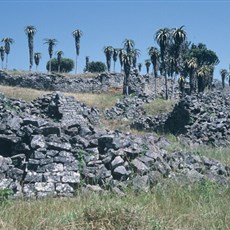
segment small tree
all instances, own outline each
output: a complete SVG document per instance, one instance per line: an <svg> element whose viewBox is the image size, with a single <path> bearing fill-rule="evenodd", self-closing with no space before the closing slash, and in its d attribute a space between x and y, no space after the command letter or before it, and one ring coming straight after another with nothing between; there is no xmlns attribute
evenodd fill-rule
<svg viewBox="0 0 230 230"><path fill-rule="evenodd" d="M6 37L8 38L4 38L3 37L2 42L4 42L4 47L6 55L6 68L7 70L8 62L8 56L10 52L11 44L15 43L13 42L15 41L11 38L10 38Z"/></svg>
<svg viewBox="0 0 230 230"><path fill-rule="evenodd" d="M151 65L151 61L149 59L145 60L146 71L148 75L149 74L149 70Z"/></svg>
<svg viewBox="0 0 230 230"><path fill-rule="evenodd" d="M121 69L121 73L122 71L122 69L124 64L123 59L123 55L126 53L124 49L119 49L119 58Z"/></svg>
<svg viewBox="0 0 230 230"><path fill-rule="evenodd" d="M0 48L0 53L2 64L2 68L3 70L3 66L5 54L5 49L2 45Z"/></svg>
<svg viewBox="0 0 230 230"><path fill-rule="evenodd" d="M88 67L88 71L93 73L97 72L95 73L104 72L106 71L106 65L102 62L99 61L95 62L89 62Z"/></svg>
<svg viewBox="0 0 230 230"><path fill-rule="evenodd" d="M112 46L107 46L104 48L104 52L106 57L106 61L108 72L110 72L111 62L111 60L113 53L114 50Z"/></svg>
<svg viewBox="0 0 230 230"><path fill-rule="evenodd" d="M56 54L57 54L58 68L58 73L60 73L60 69L62 60L62 55L64 55L63 51L57 51Z"/></svg>
<svg viewBox="0 0 230 230"><path fill-rule="evenodd" d="M56 44L57 44L57 40L55 39L49 39L47 38L43 40L45 41L44 44L48 44L48 51L50 59L49 66L49 72L51 72L52 68L51 69L52 64L51 60L53 55L53 49Z"/></svg>
<svg viewBox="0 0 230 230"><path fill-rule="evenodd" d="M62 58L61 64L60 67L60 72L62 73L66 73L71 72L74 68L74 61L72 59L66 58ZM58 72L58 60L56 58L52 58L54 59L51 59L51 71ZM50 61L48 61L46 65L46 69L49 70L50 65Z"/></svg>
<svg viewBox="0 0 230 230"><path fill-rule="evenodd" d="M220 71L222 82L222 87L225 88L225 80L228 75L228 71L225 69L221 69Z"/></svg>
<svg viewBox="0 0 230 230"><path fill-rule="evenodd" d="M119 50L120 49L114 48L113 50L113 54L114 68L114 73L115 71L115 65L118 58Z"/></svg>
<svg viewBox="0 0 230 230"><path fill-rule="evenodd" d="M36 66L36 70L37 72L37 68L40 62L41 57L41 53L37 52L35 53L34 54L34 61Z"/></svg>
<svg viewBox="0 0 230 230"><path fill-rule="evenodd" d="M142 64L140 63L138 63L138 68L139 72L141 72Z"/></svg>
<svg viewBox="0 0 230 230"><path fill-rule="evenodd" d="M89 56L86 56L85 61L86 59L86 62L84 72L90 71L89 70Z"/></svg>

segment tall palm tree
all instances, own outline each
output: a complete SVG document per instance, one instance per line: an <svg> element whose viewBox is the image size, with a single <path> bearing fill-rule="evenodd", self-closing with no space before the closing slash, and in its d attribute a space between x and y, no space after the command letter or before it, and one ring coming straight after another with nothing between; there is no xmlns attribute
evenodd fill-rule
<svg viewBox="0 0 230 230"><path fill-rule="evenodd" d="M10 52L11 44L15 43L13 42L15 41L11 38L7 37L5 38L4 39L3 37L2 42L4 42L4 47L6 55L6 68L7 70L8 62L8 56Z"/></svg>
<svg viewBox="0 0 230 230"><path fill-rule="evenodd" d="M129 54L130 54L134 48L135 46L135 42L131 39L125 39L123 42L123 44L124 48L128 55Z"/></svg>
<svg viewBox="0 0 230 230"><path fill-rule="evenodd" d="M36 70L37 72L37 68L40 62L41 57L41 53L37 52L35 53L34 54L34 61L36 66Z"/></svg>
<svg viewBox="0 0 230 230"><path fill-rule="evenodd" d="M138 57L139 57L141 52L140 51L139 49L133 49L131 53L132 53L132 64L133 68L136 68L137 58Z"/></svg>
<svg viewBox="0 0 230 230"><path fill-rule="evenodd" d="M5 49L2 45L0 48L0 53L2 64L2 68L3 70L3 65L5 54Z"/></svg>
<svg viewBox="0 0 230 230"><path fill-rule="evenodd" d="M157 83L157 68L159 60L159 56L160 56L159 50L155 47L149 47L148 49L148 53L150 57L151 62L153 66L154 77L155 81L155 93L156 95Z"/></svg>
<svg viewBox="0 0 230 230"><path fill-rule="evenodd" d="M106 57L106 61L108 72L110 72L111 62L111 60L113 53L114 50L112 46L107 46L104 48L104 52Z"/></svg>
<svg viewBox="0 0 230 230"><path fill-rule="evenodd" d="M29 71L31 71L33 64L33 47L34 49L33 40L34 36L37 30L36 29L34 26L28 25L30 26L25 27L25 29L24 30L28 38L29 54L29 59L30 63L29 67Z"/></svg>
<svg viewBox="0 0 230 230"><path fill-rule="evenodd" d="M128 96L129 94L129 81L131 68L132 62L132 55L130 54L124 53L122 59L123 57L124 69L125 75L124 79L123 90L123 94Z"/></svg>
<svg viewBox="0 0 230 230"><path fill-rule="evenodd" d="M222 87L225 88L225 80L228 75L228 71L225 69L221 69L220 72L222 80Z"/></svg>
<svg viewBox="0 0 230 230"><path fill-rule="evenodd" d="M120 49L114 48L113 50L113 54L114 68L114 73L115 71L115 64L118 58L119 50Z"/></svg>
<svg viewBox="0 0 230 230"><path fill-rule="evenodd" d="M146 62L145 63L147 74L149 74L149 69L151 65L151 61L148 59L144 61Z"/></svg>
<svg viewBox="0 0 230 230"><path fill-rule="evenodd" d="M169 40L170 40L171 32L169 28L162 28L157 31L155 35L155 39L158 44L160 47L161 64L162 64L163 73L165 80L165 85L166 101L168 98L168 92L167 77L165 63L165 53Z"/></svg>
<svg viewBox="0 0 230 230"><path fill-rule="evenodd" d="M50 59L49 62L49 73L51 73L51 61L53 54L53 49L56 44L57 44L57 40L55 39L53 39L47 38L43 40L45 41L44 44L48 44L48 51Z"/></svg>
<svg viewBox="0 0 230 230"><path fill-rule="evenodd" d="M123 55L126 53L124 49L119 49L119 60L121 68L121 72L122 72L123 64L124 64L123 59Z"/></svg>
<svg viewBox="0 0 230 230"><path fill-rule="evenodd" d="M76 63L75 63L76 65L75 70L76 75L78 71L77 67L78 57L80 53L80 38L82 37L83 33L80 29L77 29L73 31L72 34L75 39L76 55Z"/></svg>
<svg viewBox="0 0 230 230"><path fill-rule="evenodd" d="M60 69L61 65L62 57L64 55L63 51L58 51L56 52L57 56L58 68L58 73L60 73Z"/></svg>

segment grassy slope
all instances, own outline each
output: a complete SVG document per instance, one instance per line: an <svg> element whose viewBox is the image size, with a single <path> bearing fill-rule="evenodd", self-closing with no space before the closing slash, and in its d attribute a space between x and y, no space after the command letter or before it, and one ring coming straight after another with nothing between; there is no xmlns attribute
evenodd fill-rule
<svg viewBox="0 0 230 230"><path fill-rule="evenodd" d="M0 204L0 229L9 230L18 229L28 230L39 229L104 229L108 230L117 229L141 229L145 230L176 229L230 229L230 208L229 204L230 198L230 188L220 188L210 183L201 184L186 186L181 186L168 183L164 183L152 188L151 192L136 194L130 191L126 197L119 197L109 194L101 196L93 194L87 196L82 194L70 199L48 199L29 201L15 201ZM84 102L90 106L96 106L101 109L112 106L119 97L119 95L95 94L71 94L79 100ZM21 98L29 101L48 92L12 87L0 86L0 91L13 98ZM215 158L230 166L230 150L226 148L220 148L200 147L194 150L197 154ZM164 111L164 107L170 109L172 102L165 102L157 101L145 106L150 115L156 115L158 111ZM174 136L166 136L173 142L169 149L171 151L185 149L191 151L189 147L180 145ZM120 125L119 121L113 121L114 128Z"/></svg>

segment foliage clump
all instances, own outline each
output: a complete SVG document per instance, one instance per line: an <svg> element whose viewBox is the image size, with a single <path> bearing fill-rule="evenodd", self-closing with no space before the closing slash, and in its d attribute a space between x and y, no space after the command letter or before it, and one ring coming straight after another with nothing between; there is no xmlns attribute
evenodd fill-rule
<svg viewBox="0 0 230 230"><path fill-rule="evenodd" d="M74 67L74 61L72 59L66 58L62 58L60 65L60 72L64 73L68 73L72 71ZM59 64L57 59L55 58L51 59L51 70L51 71L56 72L58 72L58 68ZM49 63L50 61L48 61L46 65L46 69L49 70Z"/></svg>

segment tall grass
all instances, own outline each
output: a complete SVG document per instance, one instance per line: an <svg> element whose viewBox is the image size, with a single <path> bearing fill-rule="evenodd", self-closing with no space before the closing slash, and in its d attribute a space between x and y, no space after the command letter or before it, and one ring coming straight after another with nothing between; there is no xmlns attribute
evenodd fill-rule
<svg viewBox="0 0 230 230"><path fill-rule="evenodd" d="M229 204L230 196L230 187L221 188L214 184L205 182L187 186L166 182L168 183L159 184L148 193L136 193L129 191L126 196L122 197L109 194L102 195L96 194L85 195L81 194L73 198L51 198L39 200L25 201L13 201L6 205L2 205L0 212L0 229L19 230L60 229L76 229L83 230L92 229L97 230L101 229L110 230L127 230L131 229L140 230L146 230L181 229L185 230L216 229L230 229L230 208Z"/></svg>

